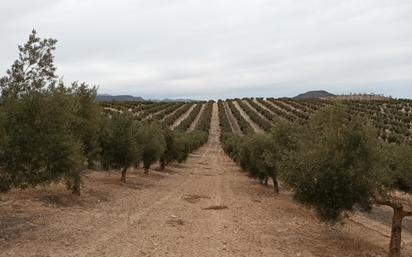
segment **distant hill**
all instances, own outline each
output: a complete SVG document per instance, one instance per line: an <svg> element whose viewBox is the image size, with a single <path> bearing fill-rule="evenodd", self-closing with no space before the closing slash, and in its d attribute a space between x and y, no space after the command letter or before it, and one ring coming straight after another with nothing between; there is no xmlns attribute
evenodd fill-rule
<svg viewBox="0 0 412 257"><path fill-rule="evenodd" d="M195 101L197 100L185 99L164 99L160 100L156 99L151 99L145 100L145 99L141 97L137 97L130 95L115 95L103 94L99 95L99 93L96 97L97 102L101 102L106 101L106 102L115 101L123 102L134 101L144 101L163 102L190 102Z"/></svg>
<svg viewBox="0 0 412 257"><path fill-rule="evenodd" d="M172 99L166 98L161 100L155 99L149 99L149 101L158 102L195 102L198 100L188 99Z"/></svg>
<svg viewBox="0 0 412 257"><path fill-rule="evenodd" d="M331 97L335 96L335 95L323 90L318 90L320 91L311 91L301 94L298 95L293 98L295 99L303 99L320 98Z"/></svg>
<svg viewBox="0 0 412 257"><path fill-rule="evenodd" d="M115 95L104 94L100 95L97 95L96 98L97 101L143 101L145 100L141 97L136 97L129 95Z"/></svg>

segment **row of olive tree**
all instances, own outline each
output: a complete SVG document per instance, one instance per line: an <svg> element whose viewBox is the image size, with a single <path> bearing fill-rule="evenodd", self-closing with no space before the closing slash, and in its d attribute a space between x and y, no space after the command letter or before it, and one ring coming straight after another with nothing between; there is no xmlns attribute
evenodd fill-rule
<svg viewBox="0 0 412 257"><path fill-rule="evenodd" d="M99 135L101 162L105 169L114 169L121 170L121 181L126 182L126 172L131 167L137 167L142 161L145 174L148 174L150 168L154 163L159 162L162 170L172 161L182 162L187 158L190 153L205 143L208 135L198 130L188 133L170 130L167 126L161 124L156 121L152 121L140 122L135 120L132 114L125 112L123 113L114 113L109 116L103 117L101 123L101 130Z"/></svg>
<svg viewBox="0 0 412 257"><path fill-rule="evenodd" d="M72 192L80 195L81 171L100 162L105 169L121 169L121 180L125 182L127 169L142 163L146 174L152 164L160 160L161 169L174 160L183 162L191 152L201 146L207 139L207 133L198 129L189 133L171 131L157 122L151 121L139 122L128 112L104 115L96 101L97 88L75 82L67 88L56 74L53 52L57 41L53 39L40 39L33 29L27 43L19 48L19 57L8 71L6 75L0 79L1 95L0 120L0 192L15 187L22 188L55 182L64 181Z"/></svg>
<svg viewBox="0 0 412 257"><path fill-rule="evenodd" d="M300 125L289 123L280 123L268 134L239 137L231 135L222 138L225 151L237 161L250 175L263 181L269 177L273 179L275 192L279 190L277 180L278 176L287 188L291 189L294 193L294 199L313 208L321 220L328 222L335 222L342 219L357 209L370 210L374 204L390 206L393 210L392 229L389 252L389 256L400 256L402 221L404 217L412 216L412 211L405 210L408 204L399 195L399 191L406 193L412 193L412 146L391 144L378 140L376 129L360 118L349 114L343 106L333 106L320 111L309 119L308 124Z"/></svg>

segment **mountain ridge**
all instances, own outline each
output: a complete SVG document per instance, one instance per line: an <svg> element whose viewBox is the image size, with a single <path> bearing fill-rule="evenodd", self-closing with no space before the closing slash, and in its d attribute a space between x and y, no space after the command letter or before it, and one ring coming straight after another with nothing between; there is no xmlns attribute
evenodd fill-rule
<svg viewBox="0 0 412 257"><path fill-rule="evenodd" d="M335 95L328 92L324 90L316 90L312 91L309 91L298 95L292 98L295 99L306 99L321 98L330 97L334 97Z"/></svg>
<svg viewBox="0 0 412 257"><path fill-rule="evenodd" d="M160 99L143 99L145 98L139 96L125 95L119 95L101 94L97 94L96 97L96 101L101 102L106 102L115 101L124 102L143 101L163 102L192 102L197 100L187 99L171 99L167 98L159 100Z"/></svg>

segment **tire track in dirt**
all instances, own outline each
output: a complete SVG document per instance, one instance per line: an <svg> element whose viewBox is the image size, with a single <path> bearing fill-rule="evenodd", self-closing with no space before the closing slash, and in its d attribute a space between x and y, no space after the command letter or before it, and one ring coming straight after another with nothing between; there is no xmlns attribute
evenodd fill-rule
<svg viewBox="0 0 412 257"><path fill-rule="evenodd" d="M154 209L141 218L142 222L151 228L147 234L143 231L139 241L132 240L127 248L117 256L132 256L137 251L143 254L143 256L163 256L167 254L173 256L220 256L219 251L218 242L213 242L214 235L219 234L221 221L221 215L220 211L205 211L200 208L209 205L221 205L220 177L212 172L219 169L219 164L217 159L212 157L220 150L219 137L220 133L217 118L217 105L214 105L212 123L209 140L203 148L198 151L203 152L198 156L193 158L187 164L194 168L190 170L190 174L185 174L190 177L190 182L176 194L168 200L165 204ZM185 195L195 195L204 196L205 199L197 203L187 203L184 199ZM173 245L177 242L181 245L197 245L193 248L186 248L178 249ZM148 238L156 238L157 243L146 239ZM173 253L169 252L169 248L174 248ZM193 231L197 231L197 233L193 239ZM216 246L211 249L211 244ZM205 237L201 234L208 234ZM211 190L212 187L217 190Z"/></svg>

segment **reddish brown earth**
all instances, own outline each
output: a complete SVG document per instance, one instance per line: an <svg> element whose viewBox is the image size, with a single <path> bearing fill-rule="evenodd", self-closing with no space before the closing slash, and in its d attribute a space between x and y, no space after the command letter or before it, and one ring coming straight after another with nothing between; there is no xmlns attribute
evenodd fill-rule
<svg viewBox="0 0 412 257"><path fill-rule="evenodd" d="M153 171L146 177L140 169L129 172L127 184L119 183L120 174L113 172L87 172L84 178L83 195L79 198L70 195L61 184L22 191L17 190L1 195L0 208L0 257L88 256L215 256L325 256L385 256L388 241L390 213L385 209L379 209L371 214L354 216L343 225L329 226L318 222L311 211L293 202L289 193L284 190L274 198L271 188L263 186L247 177L222 151L219 141L219 132L217 110L214 106L209 142L189 157L186 163L169 167L165 172ZM410 220L405 220L403 248L404 256L412 256L412 225Z"/></svg>

